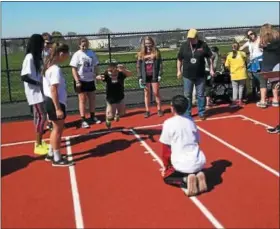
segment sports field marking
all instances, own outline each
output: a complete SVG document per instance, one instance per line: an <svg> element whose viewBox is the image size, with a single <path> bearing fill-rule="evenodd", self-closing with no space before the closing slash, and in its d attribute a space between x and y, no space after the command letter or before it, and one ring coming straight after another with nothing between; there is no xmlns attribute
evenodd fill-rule
<svg viewBox="0 0 280 229"><path fill-rule="evenodd" d="M75 218L76 228L79 229L84 229L83 217L82 214L80 200L78 188L77 183L75 170L75 166L73 165L71 166L69 166L69 170L71 187L73 201ZM66 141L66 147L68 158L69 161L73 161L72 152L71 146L70 137L65 137Z"/></svg>
<svg viewBox="0 0 280 229"><path fill-rule="evenodd" d="M273 128L273 127L264 123L249 117L244 115L240 115L241 118L246 121L247 120L252 122L256 124L256 125L260 125L265 127L268 128Z"/></svg>
<svg viewBox="0 0 280 229"><path fill-rule="evenodd" d="M212 224L215 228L224 228L222 225L213 215L196 197L189 197L190 199L199 209ZM164 168L163 162L162 161L158 156L144 140L139 136L135 130L136 129L130 129L130 130L134 135L140 143L147 151L152 156L154 160L158 162L161 168L160 170L163 170ZM186 195L186 190L185 188L181 188L181 189Z"/></svg>
<svg viewBox="0 0 280 229"><path fill-rule="evenodd" d="M123 129L119 128L121 129L110 130L100 131L96 131L91 133L85 134L80 134L67 136L71 138L83 136L92 136L101 134L105 134L115 132L129 131L125 128ZM29 140L27 141L22 141L10 143L1 144L1 147L5 147L18 145L25 144L30 144L36 142L33 140ZM240 115L231 115L227 116L223 116L211 118L208 118L207 121L224 119L235 118L239 118L242 116ZM137 130L138 129L148 129L150 128L162 126L162 124L158 124L154 125L151 125L134 127L133 129ZM45 138L44 141L49 141L49 138ZM202 120L195 120L195 122L199 122ZM61 137L64 139L67 137Z"/></svg>
<svg viewBox="0 0 280 229"><path fill-rule="evenodd" d="M279 172L268 166L261 162L255 158L249 155L243 151L230 144L222 139L213 134L212 134L204 129L198 126L198 128L201 132L205 133L205 134L221 143L227 147L233 150L237 153L243 156L251 161L257 165L268 171L274 175L278 177L279 177Z"/></svg>

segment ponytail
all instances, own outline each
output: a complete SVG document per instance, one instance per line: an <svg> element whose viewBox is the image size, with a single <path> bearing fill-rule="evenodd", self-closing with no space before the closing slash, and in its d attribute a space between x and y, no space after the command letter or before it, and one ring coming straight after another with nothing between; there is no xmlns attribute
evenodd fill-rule
<svg viewBox="0 0 280 229"><path fill-rule="evenodd" d="M52 46L50 55L47 57L42 71L42 75L44 76L47 69L56 63L57 58L61 52L64 53L68 53L69 51L69 46L66 44L64 44L56 42Z"/></svg>

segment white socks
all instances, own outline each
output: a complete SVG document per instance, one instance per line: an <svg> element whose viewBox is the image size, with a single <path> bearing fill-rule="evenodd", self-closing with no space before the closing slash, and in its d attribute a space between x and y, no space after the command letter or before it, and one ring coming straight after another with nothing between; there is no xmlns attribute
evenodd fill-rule
<svg viewBox="0 0 280 229"><path fill-rule="evenodd" d="M59 151L60 150L54 150L53 152L54 156L53 154L54 158L54 162L55 160L56 162L60 160L61 159L61 155Z"/></svg>
<svg viewBox="0 0 280 229"><path fill-rule="evenodd" d="M48 156L52 157L53 155L53 150L51 145L49 145L49 147Z"/></svg>
<svg viewBox="0 0 280 229"><path fill-rule="evenodd" d="M48 154L50 157L54 157L54 161L56 161L56 162L60 160L61 159L61 155L59 151L60 150L53 150L50 144Z"/></svg>

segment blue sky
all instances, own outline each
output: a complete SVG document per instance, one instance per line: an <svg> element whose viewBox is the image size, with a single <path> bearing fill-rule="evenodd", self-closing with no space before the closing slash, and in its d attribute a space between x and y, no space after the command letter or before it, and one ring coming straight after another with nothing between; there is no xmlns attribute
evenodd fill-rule
<svg viewBox="0 0 280 229"><path fill-rule="evenodd" d="M192 27L200 28L213 27L253 25L260 25L266 23L279 24L279 2L2 2L2 37L16 37L29 36L33 33L37 33L59 31L65 34L70 31L82 34L97 33L100 27L106 27L115 32L164 30L180 28L185 29Z"/></svg>

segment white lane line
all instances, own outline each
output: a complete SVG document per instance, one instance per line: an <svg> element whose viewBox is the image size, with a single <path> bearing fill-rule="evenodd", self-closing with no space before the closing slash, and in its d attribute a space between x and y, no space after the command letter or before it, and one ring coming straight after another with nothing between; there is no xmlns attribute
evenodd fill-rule
<svg viewBox="0 0 280 229"><path fill-rule="evenodd" d="M246 121L247 120L253 122L254 124L263 126L267 128L273 128L273 127L264 123L249 117L244 115L240 115L241 118Z"/></svg>
<svg viewBox="0 0 280 229"><path fill-rule="evenodd" d="M75 218L76 226L77 229L84 229L84 225L82 213L81 208L80 200L77 182L76 178L75 167L76 166L73 165L69 166L69 170L71 186L72 194L74 209ZM67 152L68 158L69 161L73 161L72 152L71 146L70 137L66 137Z"/></svg>
<svg viewBox="0 0 280 229"><path fill-rule="evenodd" d="M108 130L102 131L98 131L86 134L82 134L70 135L69 137L71 138L83 136L92 136L101 134L105 134L115 132L128 131L130 130L125 128L123 129ZM5 147L18 145L25 144L30 144L36 142L33 140L29 140L27 141L22 141L10 143L1 144L1 147ZM223 116L211 118L208 118L207 121L224 119L235 118L239 118L242 116L240 115L231 115L227 116ZM155 127L159 127L163 125L161 124L157 124L153 125L139 126L132 128L136 130L139 129L147 129ZM49 141L49 138L45 138L47 139L42 139L45 141ZM195 122L199 122L202 120L195 120ZM67 137L62 137L62 139L65 139Z"/></svg>
<svg viewBox="0 0 280 229"><path fill-rule="evenodd" d="M268 166L261 162L255 158L249 155L243 151L230 144L222 139L213 134L212 134L204 129L198 126L198 128L201 132L205 133L205 134L221 143L227 147L233 150L237 153L243 156L251 161L257 165L268 171L274 175L278 177L279 177L279 172Z"/></svg>
<svg viewBox="0 0 280 229"><path fill-rule="evenodd" d="M202 202L198 200L198 198L194 197L189 197L191 200L199 209L212 224L215 228L219 228L223 229L224 228L222 225L213 215L202 203ZM150 154L154 159L154 160L158 162L162 171L164 168L164 166L162 161L158 156L144 140L138 135L134 129L129 130L131 131L141 144ZM182 188L181 188L184 193L186 194L186 189Z"/></svg>

